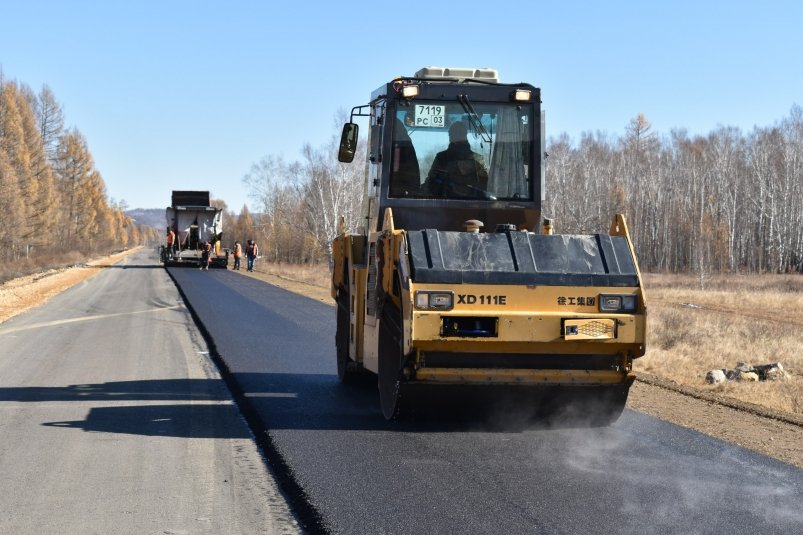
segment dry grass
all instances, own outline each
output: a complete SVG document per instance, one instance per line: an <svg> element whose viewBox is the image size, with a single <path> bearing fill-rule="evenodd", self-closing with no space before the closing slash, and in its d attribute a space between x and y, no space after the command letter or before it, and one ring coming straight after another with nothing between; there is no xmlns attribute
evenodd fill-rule
<svg viewBox="0 0 803 535"><path fill-rule="evenodd" d="M62 252L54 252L40 253L30 258L23 258L11 261L0 263L0 284L16 279L27 276L50 271L64 269L86 263L88 259L93 258L100 257L99 253L95 255L85 254L74 250ZM120 252L118 251L109 254L115 254Z"/></svg>
<svg viewBox="0 0 803 535"><path fill-rule="evenodd" d="M648 343L646 356L636 362L636 370L651 373L692 387L705 389L745 401L788 412L803 413L803 277L794 275L724 275L711 277L702 281L694 276L647 274L645 278L648 309ZM704 379L706 372L713 369L734 368L739 361L757 365L780 361L790 376L787 380L779 382L745 383L730 382L715 386L706 385Z"/></svg>
<svg viewBox="0 0 803 535"><path fill-rule="evenodd" d="M281 278L313 285L314 286L329 289L331 282L331 275L326 265L316 264L304 264L304 265L280 263L271 263L258 260L255 266L255 270L264 273Z"/></svg>

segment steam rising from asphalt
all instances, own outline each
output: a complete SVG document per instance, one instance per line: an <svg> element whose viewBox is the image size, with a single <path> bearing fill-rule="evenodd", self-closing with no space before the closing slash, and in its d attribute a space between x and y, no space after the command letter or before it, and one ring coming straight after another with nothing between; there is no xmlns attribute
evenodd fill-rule
<svg viewBox="0 0 803 535"><path fill-rule="evenodd" d="M626 518L638 518L648 507L653 524L646 533L719 533L718 523L724 521L720 516L723 509L731 511L731 520L742 517L742 527L765 523L756 533L789 533L788 526L803 526L803 476L790 480L787 471L772 467L777 461L764 459L752 452L707 437L694 431L659 422L646 416L627 411L615 425L603 428L550 429L560 436L564 450L561 461L568 473L588 477L598 482L619 501L620 515ZM645 533L645 526L622 526L620 533Z"/></svg>
<svg viewBox="0 0 803 535"><path fill-rule="evenodd" d="M593 427L597 422L586 403L564 403L547 416L540 415L520 399L511 398L497 403L469 426L476 440L487 440L497 455L520 459L522 463L548 467L549 473L566 488L543 488L555 498L602 507L613 508L612 515L627 521L616 528L618 533L730 533L792 533L803 524L803 474L794 468L786 469L783 464L750 451L638 413L625 411L617 423L606 427ZM491 406L478 397L473 404L482 409ZM649 518L649 526L642 523L645 517Z"/></svg>

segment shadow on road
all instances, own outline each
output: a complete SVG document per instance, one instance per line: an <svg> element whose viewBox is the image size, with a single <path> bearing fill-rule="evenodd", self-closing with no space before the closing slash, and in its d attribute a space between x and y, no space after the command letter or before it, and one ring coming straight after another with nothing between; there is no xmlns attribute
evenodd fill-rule
<svg viewBox="0 0 803 535"><path fill-rule="evenodd" d="M548 428L589 427L582 414L561 413L558 420L537 415L538 400L529 395L504 395L482 389L419 389L407 392L414 400L411 415L399 421L385 421L380 411L375 379L371 375L356 384L342 385L333 374L235 373L229 377L229 383L237 393L240 405L258 431L278 429L331 430L375 430L397 432L512 432ZM70 385L61 387L18 387L0 388L0 402L44 403L53 402L169 401L175 404L92 407L84 420L46 423L42 425L101 432L197 438L243 438L249 436L241 420L237 407L230 403L231 396L221 381L212 379L166 379Z"/></svg>
<svg viewBox="0 0 803 535"><path fill-rule="evenodd" d="M397 432L518 432L535 429L582 428L596 427L596 416L584 399L582 404L577 395L554 389L527 390L513 388L455 387L449 386L409 388L404 395L413 400L409 404L410 411L404 419L387 422L381 414L375 376L370 375L356 384L341 385L335 375L315 374L234 373L226 379L239 398L241 407L248 412L249 421L255 417L263 429L348 430L379 430Z"/></svg>
<svg viewBox="0 0 803 535"><path fill-rule="evenodd" d="M90 409L85 420L43 423L43 426L79 429L89 432L117 433L150 436L164 436L186 438L208 438L219 439L250 438L251 436L244 423L240 420L237 408L232 404L223 405L195 404L183 404L181 405L159 405L100 407Z"/></svg>
<svg viewBox="0 0 803 535"><path fill-rule="evenodd" d="M93 384L82 384L59 387L0 387L0 401L29 402L112 400L118 401L123 400L211 400L221 401L231 399L221 381L214 379L166 379L164 380L147 380L112 382Z"/></svg>
<svg viewBox="0 0 803 535"><path fill-rule="evenodd" d="M91 407L84 420L48 422L41 425L96 432L118 433L151 436L164 436L188 438L250 438L250 434L222 381L214 379L166 379L71 385L62 387L14 387L0 388L0 402L42 403L51 402L97 402L100 406L103 402L136 401L164 401L177 403L103 406Z"/></svg>

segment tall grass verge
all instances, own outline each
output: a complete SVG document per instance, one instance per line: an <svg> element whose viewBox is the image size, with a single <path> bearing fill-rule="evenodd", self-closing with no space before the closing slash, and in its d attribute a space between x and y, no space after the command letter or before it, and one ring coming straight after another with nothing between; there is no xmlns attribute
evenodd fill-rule
<svg viewBox="0 0 803 535"><path fill-rule="evenodd" d="M710 277L701 288L699 278L689 275L646 274L645 281L648 310L647 354L636 362L636 371L644 371L693 387L705 389L745 401L794 413L803 413L803 277L796 275L719 275ZM739 361L757 364L781 362L788 375L785 381L755 383L733 382L717 385L705 385L705 374L712 369L733 369Z"/></svg>

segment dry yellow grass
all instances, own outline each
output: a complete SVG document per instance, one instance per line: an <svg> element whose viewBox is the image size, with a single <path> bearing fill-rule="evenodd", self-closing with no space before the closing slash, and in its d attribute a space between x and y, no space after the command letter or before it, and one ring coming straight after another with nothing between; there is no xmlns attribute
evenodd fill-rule
<svg viewBox="0 0 803 535"><path fill-rule="evenodd" d="M315 265L304 265L281 263L273 263L262 261L258 261L254 268L258 271L278 277L313 285L314 286L329 289L331 281L331 275L326 265L317 264Z"/></svg>
<svg viewBox="0 0 803 535"><path fill-rule="evenodd" d="M636 370L651 373L690 386L707 390L745 401L788 412L803 413L803 290L803 277L796 275L725 275L710 277L704 281L692 276L647 274L645 278L648 308L648 341L647 354L636 362ZM789 375L786 381L753 383L731 382L715 386L706 385L704 379L707 371L714 369L733 369L740 362L759 364L780 362Z"/></svg>

